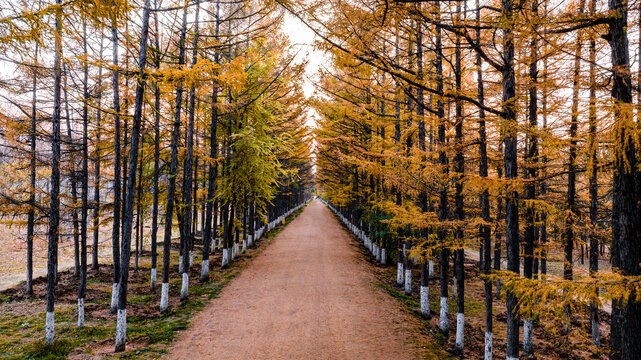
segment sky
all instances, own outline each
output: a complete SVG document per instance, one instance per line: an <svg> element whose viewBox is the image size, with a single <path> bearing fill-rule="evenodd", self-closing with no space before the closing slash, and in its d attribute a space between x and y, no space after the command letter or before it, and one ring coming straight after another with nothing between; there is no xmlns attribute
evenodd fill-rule
<svg viewBox="0 0 641 360"><path fill-rule="evenodd" d="M286 12L283 27L284 32L288 35L292 44L294 52L300 50L296 61L299 63L307 59L308 63L306 70L306 77L304 85L304 90L306 97L312 96L315 90L313 82L313 79L320 66L325 59L325 55L320 51L313 48L313 43L317 38L315 34L305 25L301 21L290 14Z"/></svg>
<svg viewBox="0 0 641 360"><path fill-rule="evenodd" d="M317 79L316 74L323 63L327 60L327 56L321 51L314 49L313 43L317 38L315 34L305 25L301 21L290 14L286 12L282 30L289 36L293 48L293 52L300 50L295 60L298 64L306 60L308 61L306 68L303 90L307 98L314 97L316 90L313 82ZM317 127L316 119L320 116L311 108L307 110L306 125L312 129ZM316 167L314 163L312 167L312 172L316 173ZM315 163L315 155L312 154L312 161ZM315 147L315 141L312 139L312 147Z"/></svg>

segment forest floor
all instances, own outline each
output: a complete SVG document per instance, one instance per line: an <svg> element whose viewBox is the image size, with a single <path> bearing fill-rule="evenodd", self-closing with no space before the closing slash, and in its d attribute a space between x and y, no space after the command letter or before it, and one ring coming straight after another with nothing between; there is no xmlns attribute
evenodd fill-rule
<svg viewBox="0 0 641 360"><path fill-rule="evenodd" d="M109 313L112 282L112 264L103 262L98 271L88 270L87 292L85 300L85 328L77 329L77 295L78 279L73 277L73 260L68 269L59 272L59 281L56 287L55 323L56 341L52 347L44 346L45 297L46 277L34 277L34 295L28 299L24 293L24 281L0 292L0 359L113 359L117 358L138 359L157 359L167 354L179 332L188 328L193 316L200 311L215 298L219 296L223 288L254 260L284 227L303 211L299 210L285 220L284 224L273 230L225 269L220 270L221 256L219 249L210 258L211 263L210 280L205 283L199 283L201 247L197 245L194 250L195 263L190 272L189 298L181 304L179 297L181 280L178 276L178 242L172 240L169 300L169 311L164 314L159 313L160 287L158 282L156 292L150 291L150 253L146 250L140 260L138 271L134 271L132 254L127 313L127 349L124 353L114 354L116 316ZM159 246L158 263L158 280L162 279L162 246Z"/></svg>
<svg viewBox="0 0 641 360"><path fill-rule="evenodd" d="M392 255L387 266L380 266L358 239L352 236L352 246L360 251L362 259L370 264L376 277L375 285L385 290L400 301L404 311L420 321L420 331L428 337L426 343L434 350L438 344L440 350L453 357L455 341L456 317L456 298L454 294L452 265L450 269L448 289L449 297L448 303L450 331L446 338L439 330L440 290L438 276L438 262L435 263L435 278L429 281L429 291L431 319L423 319L420 314L420 266L414 266L412 270L413 284L412 295L404 295L404 289L396 285L396 256ZM587 359L608 359L610 314L600 309L599 314L601 322L601 343L605 346L599 350L591 345L589 320L581 314L573 314L568 335L560 335L558 324L542 319L535 321L533 340L533 359L549 360L564 359L580 360ZM465 261L465 350L462 359L482 359L484 353L485 331L485 302L484 283L479 268L477 251L466 249L466 253L470 252ZM493 286L493 320L494 358L501 359L506 357L506 319L505 290L501 294L502 298L496 299L496 286ZM523 322L521 318L520 332L522 341ZM444 357L434 357L440 359Z"/></svg>
<svg viewBox="0 0 641 360"><path fill-rule="evenodd" d="M431 319L427 320L420 318L420 268L414 265L412 273L413 281L412 295L405 295L404 290L396 285L396 268L392 266L380 266L372 259L367 249L355 241L354 245L360 248L363 258L373 266L377 279L376 285L387 291L393 296L400 300L405 311L421 321L420 331L427 335L427 344L440 344L442 350L451 355L454 351L456 323L456 299L453 291L452 272L449 278L449 299L448 303L450 331L447 337L439 332L439 323L440 293L437 264L435 264L435 279L429 281ZM601 321L601 341L605 348L597 349L591 345L588 319L577 314L573 316L569 334L563 337L559 332L558 325L543 319L535 321L533 340L534 359L548 360L565 359L579 360L590 359L608 359L610 314L600 310L599 314ZM483 359L485 332L485 309L484 282L478 269L478 262L468 257L465 262L465 350L462 359ZM504 359L506 350L507 315L504 290L498 300L493 286L493 319L494 359ZM522 341L523 321L520 329Z"/></svg>
<svg viewBox="0 0 641 360"><path fill-rule="evenodd" d="M448 356L438 347L430 346L420 328L420 320L403 310L395 299L379 286L373 265L364 261L358 248L327 207L317 200L311 203L232 283L195 318L191 327L181 335L168 359L208 359L214 354L217 359L438 359Z"/></svg>

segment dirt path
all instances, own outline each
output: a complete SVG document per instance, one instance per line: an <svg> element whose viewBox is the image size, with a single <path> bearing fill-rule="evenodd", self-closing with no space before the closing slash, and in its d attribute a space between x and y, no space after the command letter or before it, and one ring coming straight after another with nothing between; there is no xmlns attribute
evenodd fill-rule
<svg viewBox="0 0 641 360"><path fill-rule="evenodd" d="M363 261L348 234L320 201L315 200L290 224L274 240L232 283L195 318L192 326L182 334L168 358L173 359L375 359L418 359L418 350L411 337L418 332L416 319L400 311L398 302L371 284L374 279L369 264Z"/></svg>

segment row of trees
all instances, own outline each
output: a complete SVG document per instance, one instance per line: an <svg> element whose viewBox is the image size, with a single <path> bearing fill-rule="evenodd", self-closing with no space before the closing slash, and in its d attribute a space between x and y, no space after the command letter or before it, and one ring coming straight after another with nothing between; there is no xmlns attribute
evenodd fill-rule
<svg viewBox="0 0 641 360"><path fill-rule="evenodd" d="M641 71L634 75L630 60L631 42L628 33L639 20L640 11L630 11L625 1L548 1L404 2L400 3L361 0L351 2L331 1L301 13L294 4L286 7L315 30L332 61L321 73L320 89L324 95L314 105L321 117L318 130L318 180L327 200L360 231L379 262L397 257L397 283L411 294L413 258L420 264L421 314L430 317L428 284L435 260L439 263L440 297L440 331L447 335L450 327L447 302L451 260L456 304L456 353L463 355L465 316L465 256L477 250L481 270L485 275L485 360L493 357L493 294L505 289L507 313L507 359L533 355L533 327L538 321L555 324L561 334L585 332L570 325L573 319L587 311L594 347L602 347L597 310L612 299L609 352L612 359L633 359L641 352L641 308L639 282L641 274L641 183L639 115ZM579 254L581 263L588 252L588 268L577 266ZM523 350L519 345L521 317L523 321ZM561 263L562 271L554 271L553 263Z"/></svg>
<svg viewBox="0 0 641 360"><path fill-rule="evenodd" d="M171 240L177 226L180 236L180 299L188 298L189 270L194 264L193 248L198 236L202 242L201 281L209 280L210 254L222 248L222 267L226 266L263 233L263 225L285 214L307 199L311 176L301 81L304 64L293 64L294 55L287 52L287 39L280 31L283 12L270 3L227 1L116 0L95 2L10 1L3 5L0 33L6 69L15 69L14 76L3 82L2 135L2 170L16 175L2 180L0 212L17 224L26 222L27 262L26 294L33 294L33 248L40 229L45 227L48 246L45 344L54 342L54 292L58 276L58 253L62 224L68 218L75 252L75 274L78 278L78 327L84 326L84 305L89 251L92 268L98 269L101 244L111 242L113 283L111 310L117 317L116 352L125 349L127 297L131 258L137 271L145 242L144 225L150 223L151 291L156 289L158 267L162 269L160 311L168 309ZM111 240L102 241L100 229L111 228ZM162 266L158 266L158 256L162 250Z"/></svg>

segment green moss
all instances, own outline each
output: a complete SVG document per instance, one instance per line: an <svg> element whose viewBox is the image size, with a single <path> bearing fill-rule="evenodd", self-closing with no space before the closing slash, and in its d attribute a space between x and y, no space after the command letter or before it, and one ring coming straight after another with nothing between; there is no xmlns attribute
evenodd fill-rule
<svg viewBox="0 0 641 360"><path fill-rule="evenodd" d="M77 336L79 336L83 342L92 340L97 339L102 339L107 338L111 336L115 333L115 323L111 326L102 326L99 324L85 324L85 328L84 326L83 329L77 330Z"/></svg>
<svg viewBox="0 0 641 360"><path fill-rule="evenodd" d="M128 297L128 303L140 305L146 305L150 303L152 299L152 295L147 294L137 295L133 294Z"/></svg>
<svg viewBox="0 0 641 360"><path fill-rule="evenodd" d="M42 340L35 341L24 347L24 359L36 359L49 360L66 359L71 350L74 348L74 344L70 341L65 339L61 339L54 341L53 345L45 345Z"/></svg>

